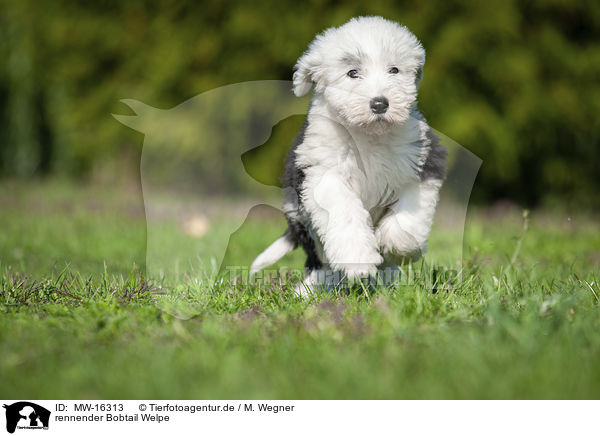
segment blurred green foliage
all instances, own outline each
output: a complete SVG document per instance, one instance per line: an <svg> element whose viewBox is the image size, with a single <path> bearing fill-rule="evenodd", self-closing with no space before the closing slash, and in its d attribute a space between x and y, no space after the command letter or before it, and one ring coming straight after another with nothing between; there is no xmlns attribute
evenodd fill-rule
<svg viewBox="0 0 600 436"><path fill-rule="evenodd" d="M142 141L140 136L113 120L110 113L130 113L118 100L130 97L161 108L170 108L204 91L227 84L253 80L291 79L293 64L317 32L358 15L380 15L407 25L424 43L428 58L421 89L420 106L431 125L481 157L484 162L473 195L482 202L505 198L532 206L544 201L566 201L597 208L600 185L600 121L600 2L555 0L484 2L460 0L423 2L382 0L337 2L332 0L243 2L151 0L77 2L73 0L0 0L0 175L26 178L40 174L58 174L76 177L117 177L124 173L135 174Z"/></svg>

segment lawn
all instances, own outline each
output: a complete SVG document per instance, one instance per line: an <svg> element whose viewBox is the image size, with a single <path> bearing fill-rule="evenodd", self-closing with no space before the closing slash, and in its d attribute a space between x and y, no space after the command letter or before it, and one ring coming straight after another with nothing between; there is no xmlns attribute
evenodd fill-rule
<svg viewBox="0 0 600 436"><path fill-rule="evenodd" d="M209 211L199 216L185 210L186 198L164 195L164 215L147 226L139 187L127 185L110 188L72 184L53 180L26 184L0 183L0 335L0 396L7 398L264 398L363 399L408 398L463 399L600 398L600 230L597 216L558 210L532 211L525 219L521 210L507 205L469 211L462 257L450 243L457 229L442 227L435 235L427 258L403 269L405 279L389 289L381 287L372 292L323 293L304 300L292 293L293 279L284 275L263 285L213 278L218 265L210 251L220 246L244 208L231 199L211 199ZM226 258L235 265L255 256L281 232L285 225L277 214L262 213L232 240ZM280 261L278 267L300 268L303 257L299 250ZM146 269L146 238L154 247L151 268ZM456 270L458 277L436 273L442 265ZM179 265L172 272L167 265Z"/></svg>

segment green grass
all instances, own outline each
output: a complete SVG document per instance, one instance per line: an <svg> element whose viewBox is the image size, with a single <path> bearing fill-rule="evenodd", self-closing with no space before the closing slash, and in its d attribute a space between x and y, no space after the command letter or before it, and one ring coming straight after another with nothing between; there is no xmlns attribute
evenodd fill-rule
<svg viewBox="0 0 600 436"><path fill-rule="evenodd" d="M463 261L460 265L463 279L444 284L428 273L431 256L411 266L414 279L373 293L319 294L305 301L295 296L288 278L258 286L209 280L211 237L222 238L221 224L237 212L224 213L232 204L225 202L210 216L212 231L197 241L185 236L175 217L166 216L161 222L149 224L149 233L163 241L165 263L198 250L198 266L177 276L154 276L145 271L146 226L140 194L136 189L103 189L50 182L26 185L0 184L0 347L0 396L15 398L529 398L598 398L600 394L600 233L596 217L549 210L531 213L526 230L520 211L500 209L472 210L467 223ZM253 257L280 232L284 225L277 217L265 216L248 224L227 256L233 263ZM303 256L296 251L278 265L299 267ZM444 232L453 232L443 228L431 244L443 251Z"/></svg>

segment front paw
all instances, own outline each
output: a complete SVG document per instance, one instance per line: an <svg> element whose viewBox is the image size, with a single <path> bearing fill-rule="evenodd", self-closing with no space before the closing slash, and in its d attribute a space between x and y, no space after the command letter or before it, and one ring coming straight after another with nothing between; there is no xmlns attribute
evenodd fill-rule
<svg viewBox="0 0 600 436"><path fill-rule="evenodd" d="M419 259L426 250L427 240L419 241L412 235L398 227L387 226L378 228L375 233L379 246L387 262L398 265L411 261L415 261Z"/></svg>
<svg viewBox="0 0 600 436"><path fill-rule="evenodd" d="M376 276L377 270L377 266L383 262L383 257L377 252L370 253L365 253L353 259L348 259L338 262L331 263L332 268L337 271L341 271L347 279L351 280L359 278Z"/></svg>

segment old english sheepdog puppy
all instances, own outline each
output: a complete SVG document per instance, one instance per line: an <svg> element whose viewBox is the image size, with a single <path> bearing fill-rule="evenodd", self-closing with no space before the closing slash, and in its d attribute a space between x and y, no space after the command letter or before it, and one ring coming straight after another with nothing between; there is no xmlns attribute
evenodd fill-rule
<svg viewBox="0 0 600 436"><path fill-rule="evenodd" d="M297 62L293 79L293 91L298 96L306 95L314 85L314 93L306 120L289 153L282 179L285 195L283 207L289 226L283 235L255 259L251 267L251 274L272 264L300 244L307 254L305 279L301 292L320 284L331 284L339 279L374 278L384 268L419 258L425 250L445 172L446 150L430 129L417 107L417 94L425 60L425 51L419 41L406 27L379 17L358 17L337 28L329 28L317 36Z"/></svg>

